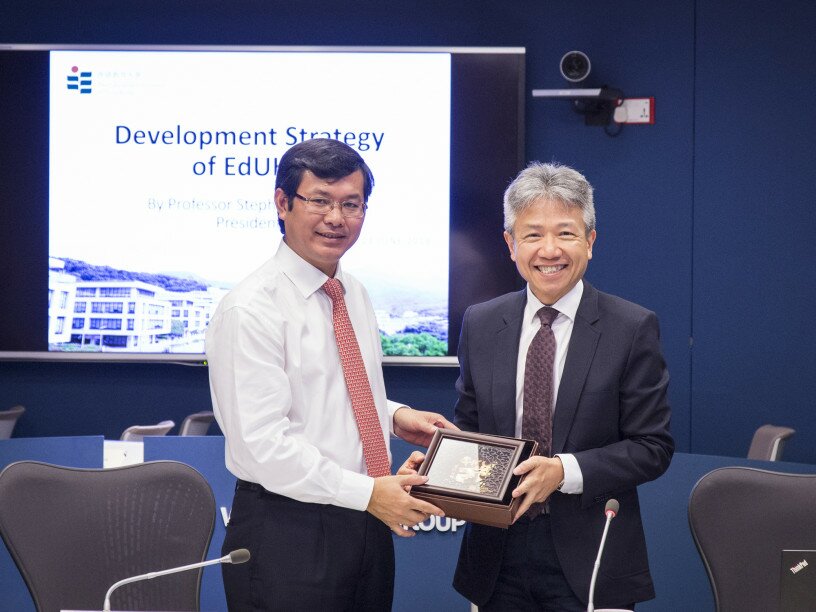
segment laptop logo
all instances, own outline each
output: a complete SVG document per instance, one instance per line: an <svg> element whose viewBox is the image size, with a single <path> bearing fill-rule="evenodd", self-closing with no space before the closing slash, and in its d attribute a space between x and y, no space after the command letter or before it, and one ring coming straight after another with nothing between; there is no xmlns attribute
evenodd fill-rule
<svg viewBox="0 0 816 612"><path fill-rule="evenodd" d="M81 94L90 94L92 86L92 71L80 71L76 65L71 68L71 73L67 77L67 86L68 90L74 90Z"/></svg>
<svg viewBox="0 0 816 612"><path fill-rule="evenodd" d="M796 574L806 567L808 566L808 561L804 559L798 563L792 567L791 566L790 570L792 574Z"/></svg>

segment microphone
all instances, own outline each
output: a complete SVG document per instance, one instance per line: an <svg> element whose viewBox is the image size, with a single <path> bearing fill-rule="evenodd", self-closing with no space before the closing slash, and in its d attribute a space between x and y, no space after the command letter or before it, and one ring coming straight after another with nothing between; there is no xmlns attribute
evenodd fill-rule
<svg viewBox="0 0 816 612"><path fill-rule="evenodd" d="M588 600L588 605L587 612L595 612L593 601L596 581L602 555L608 531L611 521L618 513L620 505L618 501L614 499L609 499L605 506L604 513L606 517L606 521L598 552L595 562L590 585Z"/></svg>
<svg viewBox="0 0 816 612"><path fill-rule="evenodd" d="M113 592L118 588L126 584L147 579L151 579L170 574L200 568L211 565L223 563L239 564L244 563L250 559L250 553L248 549L243 548L235 550L220 558L169 569L136 576L123 579L117 582L110 587L106 594L103 606L103 612L110 612L110 598Z"/></svg>

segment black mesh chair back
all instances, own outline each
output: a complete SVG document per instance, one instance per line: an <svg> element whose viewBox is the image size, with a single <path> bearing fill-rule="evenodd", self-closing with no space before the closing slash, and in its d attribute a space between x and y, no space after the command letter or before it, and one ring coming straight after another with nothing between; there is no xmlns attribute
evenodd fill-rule
<svg viewBox="0 0 816 612"><path fill-rule="evenodd" d="M210 426L214 419L214 413L211 411L202 411L187 416L183 421L180 427L179 436L196 436L207 435Z"/></svg>
<svg viewBox="0 0 816 612"><path fill-rule="evenodd" d="M789 427L777 426L767 424L758 428L754 434L749 449L747 457L751 459L770 461L781 461L784 448L786 441L795 434L795 430Z"/></svg>
<svg viewBox="0 0 816 612"><path fill-rule="evenodd" d="M754 611L773 612L779 610L782 550L816 550L816 475L789 474L741 467L726 467L712 471L701 478L691 492L688 511L690 527L695 543L705 565L713 591L717 612Z"/></svg>
<svg viewBox="0 0 816 612"><path fill-rule="evenodd" d="M25 412L25 408L19 405L7 410L0 411L0 440L10 438L17 422L21 415Z"/></svg>
<svg viewBox="0 0 816 612"><path fill-rule="evenodd" d="M211 487L201 474L188 465L173 461L156 461L109 469L79 469L23 460L8 466L0 473L0 533L28 588L38 612L57 612L62 609L101 610L108 587L123 578L199 562L205 559L214 528L215 502ZM199 610L201 570L193 570L125 585L114 592L111 598L112 610Z"/></svg>

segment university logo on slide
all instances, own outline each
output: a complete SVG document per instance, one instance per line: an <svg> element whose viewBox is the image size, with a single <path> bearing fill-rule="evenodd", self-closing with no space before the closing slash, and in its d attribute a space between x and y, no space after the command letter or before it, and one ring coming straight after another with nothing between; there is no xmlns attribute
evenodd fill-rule
<svg viewBox="0 0 816 612"><path fill-rule="evenodd" d="M92 71L87 71L79 72L79 68L74 65L71 69L72 74L67 76L67 88L70 90L76 90L81 94L90 94L92 85Z"/></svg>

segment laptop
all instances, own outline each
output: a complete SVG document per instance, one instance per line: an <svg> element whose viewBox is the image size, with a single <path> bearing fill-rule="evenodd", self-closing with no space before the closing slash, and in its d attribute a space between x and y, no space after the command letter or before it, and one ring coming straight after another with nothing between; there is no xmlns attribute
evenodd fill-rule
<svg viewBox="0 0 816 612"><path fill-rule="evenodd" d="M782 550L782 563L780 581L780 612L811 612L816 610L816 550Z"/></svg>

